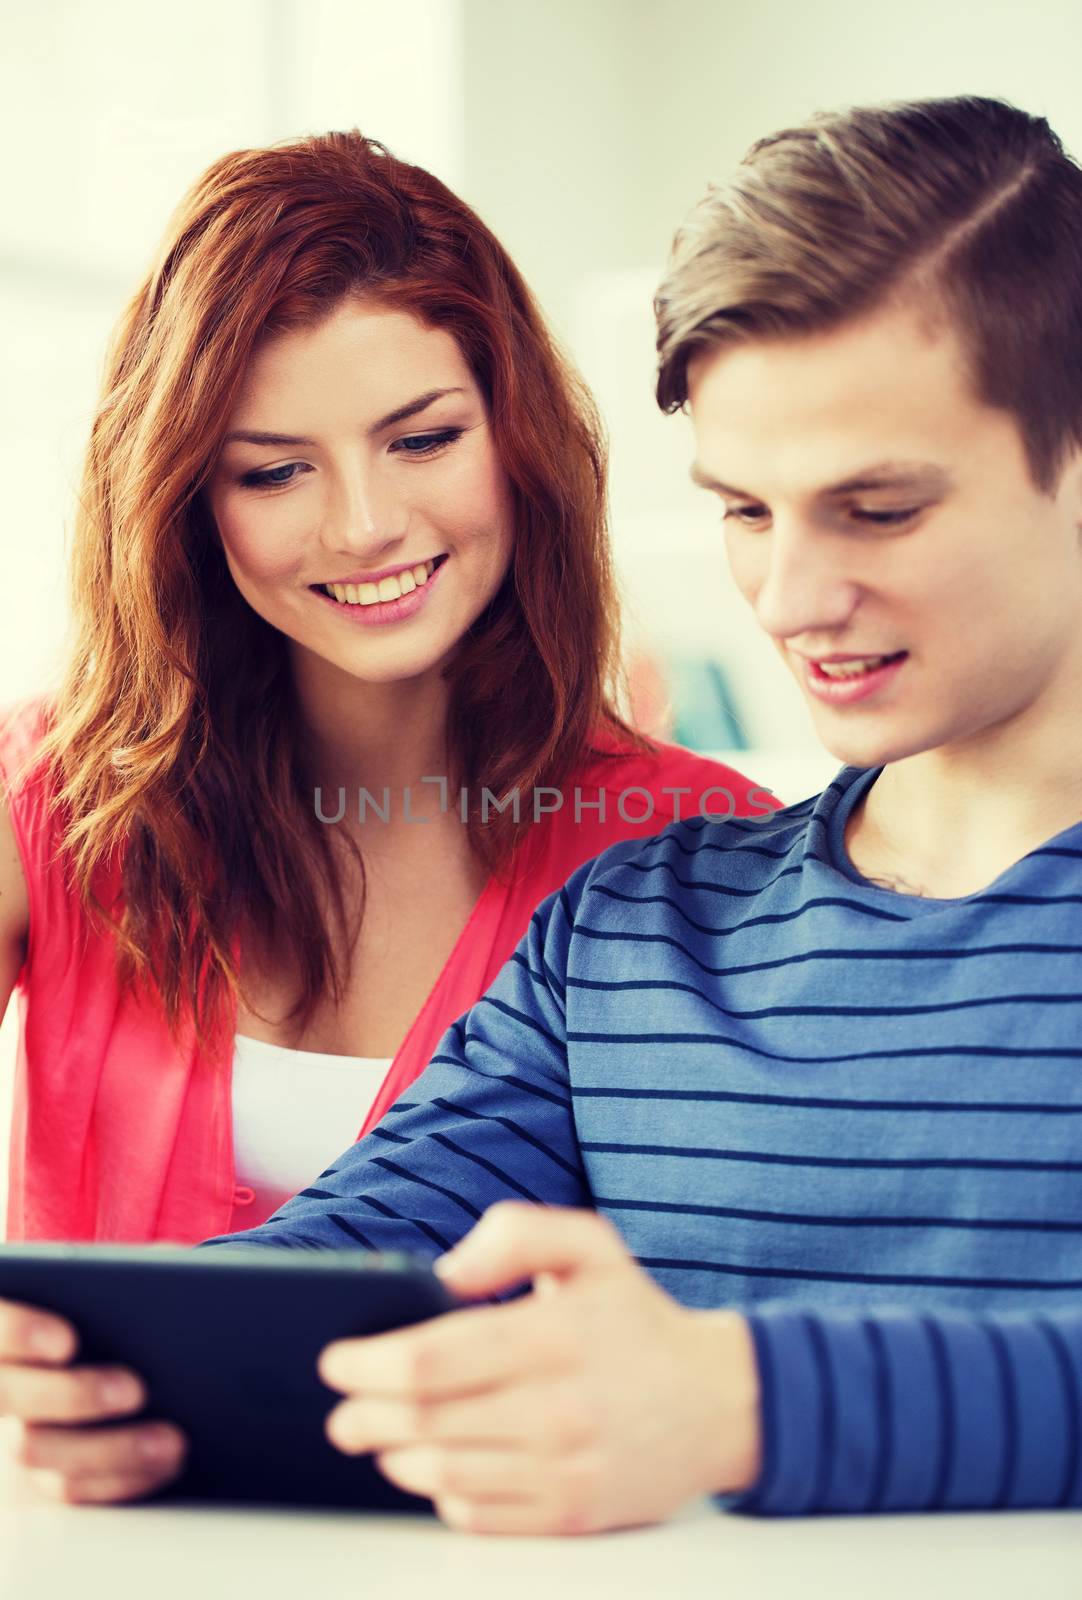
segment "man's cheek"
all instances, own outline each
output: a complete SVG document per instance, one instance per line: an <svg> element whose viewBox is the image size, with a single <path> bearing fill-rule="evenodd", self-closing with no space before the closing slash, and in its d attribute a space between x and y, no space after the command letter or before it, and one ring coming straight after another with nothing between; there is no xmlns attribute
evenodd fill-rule
<svg viewBox="0 0 1082 1600"><path fill-rule="evenodd" d="M726 533L725 542L726 555L733 580L742 596L750 605L754 606L766 575L766 564L761 555L748 549L733 535Z"/></svg>

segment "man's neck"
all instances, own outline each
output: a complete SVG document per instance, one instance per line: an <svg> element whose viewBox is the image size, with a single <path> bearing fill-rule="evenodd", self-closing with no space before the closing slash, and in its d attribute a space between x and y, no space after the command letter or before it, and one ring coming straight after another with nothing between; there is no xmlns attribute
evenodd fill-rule
<svg viewBox="0 0 1082 1600"><path fill-rule="evenodd" d="M888 765L846 824L846 846L851 862L861 875L896 892L951 899L980 892L1021 858L1082 819L1082 757L1070 738L1061 738L1058 748L1027 752L1016 747L1009 754L1003 746L964 750L954 747L926 752Z"/></svg>

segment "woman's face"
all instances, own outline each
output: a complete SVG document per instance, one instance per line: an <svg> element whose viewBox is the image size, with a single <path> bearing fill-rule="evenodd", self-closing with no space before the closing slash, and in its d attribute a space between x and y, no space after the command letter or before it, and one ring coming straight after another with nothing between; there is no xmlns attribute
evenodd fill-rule
<svg viewBox="0 0 1082 1600"><path fill-rule="evenodd" d="M484 399L454 337L411 316L350 297L314 327L269 337L253 355L209 487L209 501L232 577L250 606L300 650L363 682L391 683L436 671L497 591L509 565L513 534L511 493L492 438Z"/></svg>

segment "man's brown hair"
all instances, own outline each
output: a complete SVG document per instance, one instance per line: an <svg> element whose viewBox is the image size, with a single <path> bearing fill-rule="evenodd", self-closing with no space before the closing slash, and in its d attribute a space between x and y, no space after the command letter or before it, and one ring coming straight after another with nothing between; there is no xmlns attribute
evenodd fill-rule
<svg viewBox="0 0 1082 1600"><path fill-rule="evenodd" d="M959 97L827 113L757 141L727 183L713 184L676 236L671 261L655 301L660 367L656 393L663 411L677 410L687 398L687 365L696 353L734 340L827 331L899 293L910 293L924 309L944 314L963 342L978 398L1015 415L1036 486L1050 492L1070 451L1082 444L1082 171L1046 122L997 99Z"/></svg>

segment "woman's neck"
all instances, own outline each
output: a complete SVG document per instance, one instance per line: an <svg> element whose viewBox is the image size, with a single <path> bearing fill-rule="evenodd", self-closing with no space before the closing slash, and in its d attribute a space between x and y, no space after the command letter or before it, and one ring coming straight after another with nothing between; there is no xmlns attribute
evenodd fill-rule
<svg viewBox="0 0 1082 1600"><path fill-rule="evenodd" d="M398 797L409 787L419 803L425 793L424 778L446 776L448 761L446 734L448 687L438 670L416 678L385 683L360 682L301 652L295 652L293 681L300 718L300 752L311 783L329 794L342 787L354 798L361 787L377 794L386 788Z"/></svg>

